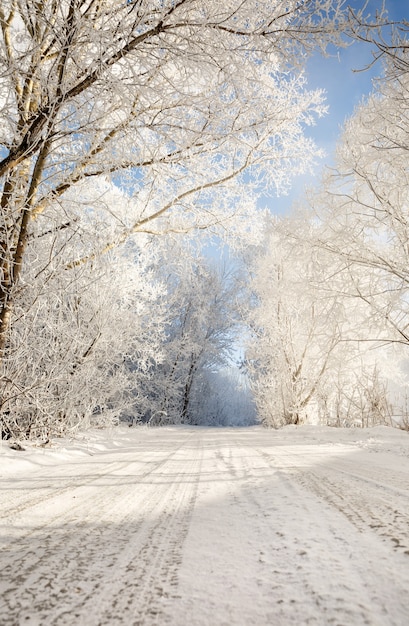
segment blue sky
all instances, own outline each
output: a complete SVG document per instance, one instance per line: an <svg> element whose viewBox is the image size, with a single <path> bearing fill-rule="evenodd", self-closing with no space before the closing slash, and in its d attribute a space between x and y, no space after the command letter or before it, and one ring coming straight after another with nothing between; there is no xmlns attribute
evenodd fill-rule
<svg viewBox="0 0 409 626"><path fill-rule="evenodd" d="M282 213L289 210L293 202L302 195L306 185L311 185L318 181L320 173L325 164L330 164L332 155L337 141L340 137L344 121L351 116L355 108L372 89L372 80L381 73L381 67L378 63L369 71L361 71L372 59L371 49L369 45L354 43L347 48L338 51L331 57L325 58L317 53L309 62L307 68L308 87L312 89L320 88L325 90L326 102L329 107L329 114L318 120L316 125L307 132L326 153L326 157L315 167L315 176L304 176L294 180L293 187L289 195L275 199L269 199L268 204L274 213ZM396 20L409 19L409 0L384 0L391 18ZM381 4L382 0L369 0L367 11L373 15L375 11ZM356 7L362 7L365 0L353 0L349 3Z"/></svg>

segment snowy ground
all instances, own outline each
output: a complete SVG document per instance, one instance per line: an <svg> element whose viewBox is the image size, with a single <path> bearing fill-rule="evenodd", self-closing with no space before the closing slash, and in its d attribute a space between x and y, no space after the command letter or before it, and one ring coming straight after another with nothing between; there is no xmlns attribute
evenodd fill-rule
<svg viewBox="0 0 409 626"><path fill-rule="evenodd" d="M80 441L55 444L52 448L11 451L5 441L0 447L0 625L104 626L119 625L229 626L376 625L409 625L409 433L382 427L365 430L340 430L315 427L289 427L283 430L178 428L154 429L121 427L109 433L91 433Z"/></svg>

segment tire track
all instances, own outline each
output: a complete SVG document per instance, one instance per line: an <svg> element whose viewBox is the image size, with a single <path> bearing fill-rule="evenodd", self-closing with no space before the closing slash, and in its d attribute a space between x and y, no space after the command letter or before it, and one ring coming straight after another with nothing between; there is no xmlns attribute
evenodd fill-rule
<svg viewBox="0 0 409 626"><path fill-rule="evenodd" d="M207 477L198 500L198 511L206 500L210 510L203 520L196 514L193 519L192 531L187 541L187 555L195 536L195 530L205 524L210 545L218 546L209 564L204 564L204 574L198 573L198 580L181 584L180 591L182 598L195 598L190 604L185 600L188 611L176 610L172 624L191 623L206 626L210 623L225 624L335 624L378 624L375 615L387 611L389 594L375 596L378 589L366 575L366 563L362 561L361 542L355 529L331 505L326 506L293 480L295 460L288 450L273 450L274 459L268 449L260 455L261 441L254 447L251 435L246 441L234 432L225 437L222 432L215 446L210 446L203 468L212 470L214 484L210 491L206 489ZM220 611L204 617L195 610L199 597L205 606L218 607ZM205 597L208 576L216 577L216 587L223 590L220 594L213 588L209 601ZM236 551L240 554L241 580L235 577ZM190 571L194 571L195 561L187 556ZM199 554L206 560L206 547ZM206 499L211 493L220 497ZM298 464L305 463L305 456Z"/></svg>
<svg viewBox="0 0 409 626"><path fill-rule="evenodd" d="M189 463L182 460L171 485L167 492L165 501L162 501L162 508L156 522L149 528L149 535L134 558L126 565L125 580L129 589L133 589L133 596L123 594L122 588L118 589L111 599L111 608L103 614L96 624L130 624L137 626L152 624L164 624L170 616L166 616L166 599L177 598L178 570L182 560L182 548L189 529L190 521L196 500L203 454L201 447Z"/></svg>
<svg viewBox="0 0 409 626"><path fill-rule="evenodd" d="M44 468L32 474L33 482L41 481L48 482L64 480L64 486L55 488L49 485L39 489L40 493L33 495L30 489L22 494L18 493L19 481L13 481L9 494L4 486L1 492L0 503L0 520L10 520L11 516L15 516L22 512L39 504L43 504L47 501L65 494L71 490L91 484L95 481L99 481L103 477L111 477L114 473L126 468L129 464L129 460L124 461L92 462L93 473L89 476L89 463L85 467L87 473L73 478L59 475L53 478L49 474L50 468ZM143 454L147 459L138 459L138 462L143 464L148 463L149 467L142 473L142 477L147 475L163 462L163 454L161 450L151 450L147 453L142 449ZM135 454L138 447L134 447L131 454ZM175 452L184 445L184 441L180 446L175 448ZM115 454L115 450L106 454ZM67 469L73 468L70 464ZM21 484L26 485L27 480ZM158 456L158 461L154 458Z"/></svg>
<svg viewBox="0 0 409 626"><path fill-rule="evenodd" d="M23 624L38 624L42 625L135 623L123 620L118 615L136 612L135 599L140 613L142 596L146 605L141 619L158 614L164 595L162 588L174 589L177 582L176 572L196 495L201 456L195 450L193 459L189 464L180 460L184 458L183 450L191 440L192 434L170 453L141 474L134 475L135 486L122 485L122 475L116 474L107 486L100 483L106 482L107 472L91 485L80 485L77 490L84 487L81 500L69 513L65 510L27 531L21 529L22 540L30 544L30 548L20 550L18 540L2 554L1 594L8 626ZM129 462L122 465L122 469L133 470ZM156 585L158 571L162 586ZM103 610L107 613L105 618L98 617ZM193 482L188 478L190 474L194 477ZM99 517L99 525L93 521ZM100 609L95 613L96 603Z"/></svg>
<svg viewBox="0 0 409 626"><path fill-rule="evenodd" d="M409 492L405 473L386 468L369 467L356 463L353 458L340 461L329 456L325 465L312 468L303 465L304 461L289 451L287 447L279 447L274 452L274 456L259 448L255 448L263 458L279 471L283 471L295 482L339 511L361 532L374 532L385 541L390 542L394 550L409 555Z"/></svg>
<svg viewBox="0 0 409 626"><path fill-rule="evenodd" d="M93 467L93 473L89 478L87 474L81 476L75 481L69 480L68 484L56 489L48 487L44 493L38 494L27 501L15 504L0 515L1 525L15 527L25 523L23 515L31 508L31 514L36 511L36 507L43 510L45 504L51 505L53 500L61 500L58 511L50 516L45 524L34 526L31 532L27 531L27 537L34 532L46 526L54 524L60 520L76 519L76 512L81 510L84 505L81 499L81 493L84 488L99 484L105 480L110 483L109 487L120 488L124 479L120 472L125 469L132 468L132 479L141 482L152 473L159 469L186 444L185 440L175 448L169 456L163 458L163 452L154 450L148 451L145 455L149 457L149 461L142 461L144 465L148 462L148 467L141 472L140 459L136 462L132 461L110 462L106 464L99 463L97 468ZM105 500L106 496L102 492L93 503L99 505ZM42 473L34 475L33 480L34 484L39 479L50 479ZM72 497L79 500L74 503L66 498L61 498L71 491L73 493ZM58 476L56 480L61 481L66 480L64 476ZM6 549L13 543L10 537ZM1 502L1 508L4 509L2 497ZM158 460L151 459L159 455ZM0 551L5 548L0 545ZM192 437L191 433L188 438Z"/></svg>
<svg viewBox="0 0 409 626"><path fill-rule="evenodd" d="M409 555L409 506L407 497L400 490L396 490L392 495L389 494L390 486L371 482L345 470L341 473L331 469L329 477L326 470L326 476L319 472L305 471L301 474L293 474L293 478L301 485L336 508L342 513L361 531L373 531L384 540L392 543L394 550ZM397 495L402 496L397 504Z"/></svg>

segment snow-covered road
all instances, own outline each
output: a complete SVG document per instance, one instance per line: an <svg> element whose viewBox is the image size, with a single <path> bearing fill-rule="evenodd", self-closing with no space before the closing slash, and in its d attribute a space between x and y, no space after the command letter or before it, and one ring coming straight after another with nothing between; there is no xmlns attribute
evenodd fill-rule
<svg viewBox="0 0 409 626"><path fill-rule="evenodd" d="M409 619L409 434L386 428L344 431L322 428L290 428L273 433L262 429L209 429L176 427L163 429L119 428L109 435L97 434L91 440L45 450L11 451L5 443L0 448L0 624L6 626L23 625L127 626L148 625L201 626L301 626L305 624L351 626L407 626Z"/></svg>

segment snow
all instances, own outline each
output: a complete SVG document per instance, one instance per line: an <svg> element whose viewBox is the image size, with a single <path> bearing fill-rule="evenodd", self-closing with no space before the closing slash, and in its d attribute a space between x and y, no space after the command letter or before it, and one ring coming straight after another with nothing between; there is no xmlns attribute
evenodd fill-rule
<svg viewBox="0 0 409 626"><path fill-rule="evenodd" d="M5 441L0 446L0 625L119 625L264 626L337 625L406 626L409 622L409 433L386 427L366 429L335 429L320 427L288 427L276 432L256 427L235 429L119 427L110 431L92 431L74 440L59 441L43 448L25 444L25 451L11 450Z"/></svg>

